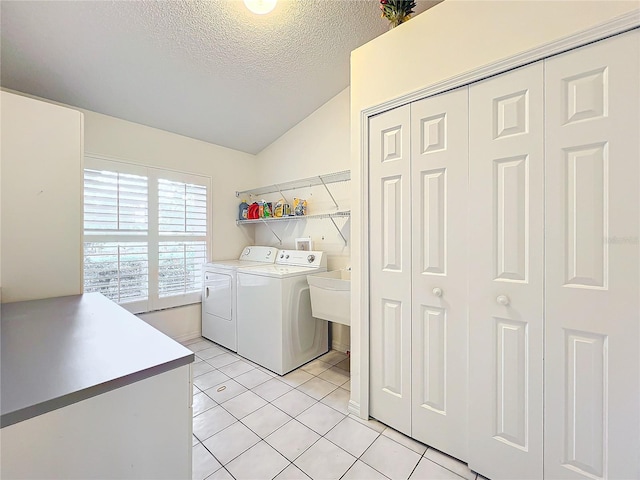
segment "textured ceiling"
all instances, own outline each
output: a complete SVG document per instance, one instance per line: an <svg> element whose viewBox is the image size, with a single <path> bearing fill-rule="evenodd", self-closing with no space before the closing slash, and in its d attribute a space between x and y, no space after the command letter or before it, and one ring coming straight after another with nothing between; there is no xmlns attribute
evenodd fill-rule
<svg viewBox="0 0 640 480"><path fill-rule="evenodd" d="M1 5L1 83L4 87L251 153L257 153L349 85L349 52L388 30L388 22L381 18L377 0L280 0L272 14L261 16L250 13L240 0L183 1L3 1ZM416 10L420 13L439 1L421 0Z"/></svg>

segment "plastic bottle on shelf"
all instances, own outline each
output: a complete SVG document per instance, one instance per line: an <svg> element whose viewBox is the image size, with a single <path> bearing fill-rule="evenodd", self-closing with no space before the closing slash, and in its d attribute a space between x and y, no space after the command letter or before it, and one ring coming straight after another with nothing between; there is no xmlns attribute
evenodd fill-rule
<svg viewBox="0 0 640 480"><path fill-rule="evenodd" d="M239 206L239 210L238 219L241 220L246 220L248 217L248 204L245 199L243 199Z"/></svg>
<svg viewBox="0 0 640 480"><path fill-rule="evenodd" d="M276 217L283 217L283 213L284 209L283 210L284 200L280 199L275 205L273 212L273 216Z"/></svg>
<svg viewBox="0 0 640 480"><path fill-rule="evenodd" d="M247 218L251 220L254 220L259 218L259 207L258 203L255 202L250 205L248 209Z"/></svg>

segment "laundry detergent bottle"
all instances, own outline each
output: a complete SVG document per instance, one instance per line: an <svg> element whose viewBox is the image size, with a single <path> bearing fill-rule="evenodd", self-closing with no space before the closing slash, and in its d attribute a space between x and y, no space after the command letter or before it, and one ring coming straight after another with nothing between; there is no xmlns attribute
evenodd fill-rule
<svg viewBox="0 0 640 480"><path fill-rule="evenodd" d="M238 219L241 220L246 220L248 217L248 203L243 199L239 206L239 210Z"/></svg>

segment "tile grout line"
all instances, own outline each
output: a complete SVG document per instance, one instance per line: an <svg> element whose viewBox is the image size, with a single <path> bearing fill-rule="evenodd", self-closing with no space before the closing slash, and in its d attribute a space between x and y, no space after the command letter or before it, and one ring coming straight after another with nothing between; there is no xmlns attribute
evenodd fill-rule
<svg viewBox="0 0 640 480"><path fill-rule="evenodd" d="M321 438L325 438L325 435L322 435L317 439L308 447L302 452L298 455L296 456L294 460L290 460L286 457L274 447L266 440L266 438L279 429L290 423L294 421L296 421L310 430L315 433L319 435L318 432L317 432L298 420L296 420L296 417L293 417L286 412L280 409L275 405L273 405L275 409L276 408L284 413L290 417L290 419L286 423L282 425L265 437L261 437L258 433L251 429L250 427L243 423L241 419L237 419L237 417L233 417L236 418L236 422L239 422L257 436L260 440L243 451L230 460L225 464L222 463L203 443L203 445L216 460L217 460L226 470L225 465L227 465L244 453L262 441L263 441L272 448L281 456L290 463L281 471L279 472L274 476L280 475L279 474L287 468L292 465L299 469L300 468L296 466L294 462L321 439ZM301 411L298 415L300 415L309 409L314 405L318 403L321 403L320 400L316 400L314 404L305 409ZM208 438L211 438L221 432L229 428L234 425L230 425L224 429ZM325 439L337 447L344 451L344 449L343 449L328 439ZM335 428L338 424L335 425L335 426L330 429L327 433ZM353 457L350 453L345 451L347 453ZM271 404L271 402L267 402L267 404ZM338 423L342 422L342 420L341 419ZM303 472L304 474L308 476L304 471ZM230 411L229 414L233 416ZM275 399L274 400L281 397L280 396ZM346 414L344 418L347 418ZM262 408L267 405L263 405L265 406L259 408ZM330 407L327 405L329 408L333 408L331 407ZM299 393L303 393L305 392L301 392ZM351 468L352 464L349 468ZM286 394L281 395L282 396ZM225 411L227 411L226 408ZM247 390L250 391L252 390ZM357 457L356 460L357 462ZM217 471L220 469L216 470Z"/></svg>
<svg viewBox="0 0 640 480"><path fill-rule="evenodd" d="M254 431L234 415L229 411L220 403L218 403L205 392L201 390L201 393L205 393L205 395L213 401L216 402L216 406L220 406L228 413L235 418L236 418L236 422L239 422L257 436L260 440L255 444L248 448L244 450L228 462L227 464L234 460L254 446L261 441L263 441L277 452L281 456L290 463L283 470L279 472L276 476L278 475L287 468L292 465L297 467L294 462L299 458L311 448L322 438L323 438L355 459L355 460L340 478L342 478L353 466L358 460L362 461L363 463L382 475L386 477L382 472L380 472L374 467L362 460L362 456L368 451L375 441L379 439L380 436L384 436L388 439L405 448L416 453L418 453L414 450L406 446L392 438L382 434L385 431L381 432L377 432L373 429L364 424L359 422L363 426L377 433L376 437L373 441L363 452L360 456L356 457L349 452L326 437L330 432L334 429L346 418L350 418L350 414L346 414L321 401L325 398L330 395L343 385L350 380L345 381L342 385L338 385L325 379L319 376L329 370L335 367L350 374L351 373L336 366L343 360L341 360L334 364L320 360L322 357L318 357L310 361L304 365L307 365L315 361L321 361L326 364L331 366L318 374L312 373L302 367L298 368L308 374L312 377L294 387L294 386L282 380L282 376L272 376L268 373L258 366L254 366L253 362L249 361L238 355L234 352L229 351L229 353L237 357L237 361L245 361L245 363L250 362L249 365L253 366L252 371L254 368L268 374L272 377L256 385L251 388L248 388L240 383L243 387L248 389L246 391L232 397L225 401L228 401L247 391L250 391L261 398L263 400L267 402L266 404L251 412L243 417L244 418L259 410L265 406L269 404L276 408L291 418L289 420L265 437L261 437L258 433ZM288 424L294 420L301 424L315 433L318 434L317 432L298 420L297 421L297 417L317 404L317 403L321 403L325 406L330 408L344 416L339 422L329 429L326 433L322 435L301 453L295 457L296 458L292 461L285 457L268 442L267 442L266 438L272 434L276 431ZM300 412L294 417L277 406L272 403L279 398L294 390L296 390L301 393L308 396L314 400L314 403ZM272 379L276 379L291 387L291 390L280 395L274 398L270 401L261 396L257 393L253 392L253 389L271 380ZM336 387L330 392L323 396L319 399L317 399L299 389L299 387L312 380L313 378L317 378L331 384ZM431 449L438 451L438 450L428 446L427 445L424 453L420 456L420 460L416 464L407 478L409 478L415 471L418 465L423 458L449 471L460 478L464 478L457 473L443 465L426 457L425 456L428 450ZM235 380L236 377L249 372L252 370L249 370L233 377L229 377L230 380ZM218 370L226 365L220 367L216 367L208 363L205 359L200 359L207 363L215 369L213 370ZM205 449L222 465L222 464L205 445ZM224 429L208 438L205 441L232 426L232 424ZM203 441L200 441L198 437L196 436L198 443L202 443L204 447ZM210 359L225 353L227 352L223 352L215 356L210 358ZM472 471L475 475L476 479L478 474ZM235 361L227 364L228 365L235 363ZM388 428L392 428L385 425L385 429ZM417 441L408 436L407 438ZM465 463L460 462L462 466ZM211 372L205 372L206 374ZM223 371L222 373L226 375ZM453 460L460 461L455 459ZM200 413L204 413L205 411Z"/></svg>
<svg viewBox="0 0 640 480"><path fill-rule="evenodd" d="M292 417L292 421L296 421L318 435L320 435L318 439L317 439L303 451L298 455L293 459L295 460L290 461L290 465L293 465L300 470L306 475L313 480L315 480L296 465L294 462L301 457L305 453L320 441L320 439L324 439L349 455L355 460L340 477L341 479L348 472L359 459L359 457L356 457L349 452L326 437L329 433L347 418L349 418L349 414L345 414L337 410L329 405L324 404L321 400L332 393L338 388L342 388L339 386L320 399L319 400L312 397L304 392L300 391L300 392L314 399L315 403L307 408L301 411L296 417ZM297 417L303 413L311 408L318 403L323 403L323 405L333 409L335 411L343 415L343 418L326 432L326 433L321 435L317 432L297 419ZM375 432L376 431L367 426L363 425L364 426ZM302 385L312 379L310 379L297 386ZM310 374L316 378L320 378L316 375ZM266 440L266 438L262 439L271 446ZM292 389L297 390L297 387L295 387ZM376 439L382 434L377 432L379 436ZM274 407L278 408L275 404ZM281 397L277 397L275 400ZM289 467L288 465L285 469Z"/></svg>
<svg viewBox="0 0 640 480"><path fill-rule="evenodd" d="M298 391L303 394L313 399L314 403L300 412L296 417L291 416L290 414L284 411L277 406L272 403L274 401L292 391L297 389L297 387L293 387L290 391L278 396L271 401L268 401L255 392L253 392L253 388L255 388L265 383L272 379L270 379L257 385L250 389L245 390L250 391L268 403L262 406L250 413L244 416L243 418L250 415L254 413L262 408L267 405L272 405L272 406L285 414L291 418L286 423L282 425L265 437L260 436L258 433L253 430L234 415L221 404L216 403L216 405L221 407L228 413L236 419L236 423L239 422L245 427L257 436L260 440L246 449L244 450L224 464L204 445L204 442L209 439L234 425L235 423L226 427L222 430L216 433L210 437L201 441L199 439L196 435L196 437L206 450L224 467L228 464L253 447L262 441L263 441L272 448L281 456L286 459L289 463L285 469L291 465L295 466L294 461L296 460L321 439L319 438L324 438L326 434L334 428L346 418L348 417L348 413L346 415L330 406L323 403L323 405L328 407L339 413L345 417L342 419L327 432L323 435L322 435L308 447L302 452L292 461L285 457L266 440L267 437L279 429L283 427L289 423L295 420L299 423L315 433L318 434L317 432L298 420L296 420L297 417L318 403L322 403L321 400L332 393L338 388L342 388L340 386L336 386L336 388L320 399L317 399L299 390ZM334 445L347 453L353 457L350 453L340 447L328 439L325 439ZM244 392L234 396L227 400L231 400L244 393ZM200 392L203 393L213 401L215 402L205 391ZM315 378L319 376L314 375L309 372L307 372ZM308 380L297 386L300 386L312 379L308 379ZM230 377L230 380L234 380L235 377ZM282 382L289 386L292 385ZM218 368L214 367L214 369L219 370ZM271 377L277 379L277 377ZM352 464L349 468L351 468Z"/></svg>
<svg viewBox="0 0 640 480"><path fill-rule="evenodd" d="M283 381L278 379L277 377L273 377L284 383L292 388L291 390L282 394L270 401L267 400L263 397L253 391L253 389L265 383L271 379L254 386L252 388L248 388L235 380L236 377L229 377L229 380L235 381L247 389L245 392L241 392L228 399L221 403L219 403L206 393L205 391L201 390L200 392L205 394L209 398L213 401L216 402L216 406L221 406L223 409L236 418L233 414L226 409L222 404L246 392L246 391L250 391L261 398L269 404L271 404L276 408L277 408L284 413L290 416L288 413L281 409L277 405L273 405L273 401L274 401L289 393L293 390L297 390L300 393L309 397L313 399L315 403L301 411L298 415L299 415L310 408L317 403L321 403L326 406L334 410L343 415L349 415L343 413L327 404L321 401L335 391L342 386L336 386L336 388L319 399L316 398L309 395L298 388L306 383L312 379L310 379L300 384L295 387ZM209 387L212 388L216 386L216 385ZM241 421L241 418L236 420Z"/></svg>
<svg viewBox="0 0 640 480"><path fill-rule="evenodd" d="M235 424L235 423L240 422L245 427L257 436L260 440L237 455L233 459L229 460L226 464L227 465L250 449L262 441L263 441L277 452L281 457L285 458L289 463L285 468L275 475L277 476L292 465L299 469L294 462L299 458L311 448L322 438L323 438L330 443L336 447L343 451L351 457L354 458L354 462L350 464L346 471L340 478L342 478L364 454L370 447L370 446L358 457L356 457L346 450L340 446L336 444L326 437L329 433L347 418L350 418L349 413L344 413L321 401L325 398L330 395L343 385L350 381L350 378L343 383L339 385L329 381L322 378L318 375L312 373L303 369L301 370L310 375L314 378L318 378L336 387L325 395L318 399L298 389L299 387L312 380L312 378L310 378L304 382L295 386L295 387L288 383L281 380L282 376L278 377L273 376L272 378L278 379L278 380L291 387L293 387L289 391L282 394L269 401L263 397L253 391L253 389L271 380L271 379L266 380L258 384L251 388L247 388L247 387L241 384L244 387L248 389L245 391L250 391L268 403L248 414L243 417L244 418L259 410L267 405L271 405L275 408L281 411L291 418L289 420L265 437L260 436L257 432L254 431L248 426L242 422L242 419L239 419L225 408L221 403L218 403L212 398L204 391L200 391L213 401L216 402L216 406L221 406L223 410L230 414L232 417L236 418L236 422L233 424L226 427L222 430L202 441L196 436L199 442L197 443L202 443L203 447L218 461L227 472L231 475L225 465L205 446L203 442L229 428ZM343 416L343 418L326 432L317 439L308 447L291 461L271 445L266 439L269 436L274 433L281 428L293 421L296 421L310 430L315 433L319 435L319 433L314 430L297 419L297 417L303 413L311 408L318 403L321 403L325 406L332 409L337 412ZM314 403L300 412L294 417L280 409L278 406L273 404L272 402L280 398L293 390L298 390L298 392L308 396L314 400ZM344 359L334 364L330 364L327 362L323 362L331 366L319 373L321 374L335 367L349 374L349 378L351 373L344 370L339 367L336 367L337 363L344 361ZM368 425L360 424L378 434L374 440L373 439L372 445L382 434L382 432L377 432L373 429L367 426ZM216 367L210 364L216 371L223 367ZM320 359L321 357L314 359L307 363L310 363ZM228 401L236 397L245 392L239 394L234 396L227 400ZM234 377L229 377L230 380L234 380L237 376L243 375L241 374ZM239 360L243 360L243 358L238 356L235 353ZM258 366L253 368L262 371ZM363 462L371 468L376 469ZM347 392L349 390L343 389ZM307 474L301 470L305 475ZM219 468L216 472L220 470ZM248 373L249 371L244 373ZM200 413L204 413L205 411Z"/></svg>
<svg viewBox="0 0 640 480"><path fill-rule="evenodd" d="M355 458L354 462L351 464L347 470L348 471L358 459L338 445L333 442L329 439L325 438L328 433L334 429L340 423L346 418L348 418L348 416L337 410L333 409L334 410L341 414L344 418L342 419L328 431L323 435L321 435L317 432L297 419L297 417L318 403L322 403L321 400L314 399L315 403L303 410L295 417L291 417L287 412L283 412L292 418L273 432L272 432L266 437L261 437L249 427L243 423L246 427L259 437L260 439L266 443L272 448L279 454L284 457L288 462L289 460L289 465L275 476L278 475L287 468L292 465L301 470L304 474L308 476L305 472L298 467L294 462L310 449L322 438L324 438L333 445L340 449L351 456ZM268 442L266 438L279 429L283 427L292 421L296 421L316 434L320 435L318 439L317 439L303 451L292 460L290 460L286 457ZM274 399L275 400L280 397L285 395L286 393ZM322 404L330 408L334 408L328 405ZM272 405L281 411L276 405ZM234 457L234 459L241 455L239 454L238 456ZM272 404L269 401L268 404ZM305 394L304 392L299 392ZM242 453L246 452L246 450L243 452ZM295 389L297 388L292 388ZM242 420L237 420L240 421ZM311 478L313 477L308 477Z"/></svg>

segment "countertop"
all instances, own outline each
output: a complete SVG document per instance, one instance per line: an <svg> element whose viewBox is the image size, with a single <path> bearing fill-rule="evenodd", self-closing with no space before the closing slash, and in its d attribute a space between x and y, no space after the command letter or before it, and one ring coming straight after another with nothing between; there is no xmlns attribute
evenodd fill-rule
<svg viewBox="0 0 640 480"><path fill-rule="evenodd" d="M194 361L194 353L98 293L85 294L5 304L1 305L1 379L0 392L1 427L5 427L71 404L188 364Z"/></svg>

